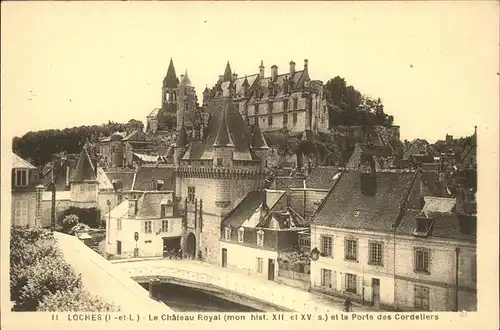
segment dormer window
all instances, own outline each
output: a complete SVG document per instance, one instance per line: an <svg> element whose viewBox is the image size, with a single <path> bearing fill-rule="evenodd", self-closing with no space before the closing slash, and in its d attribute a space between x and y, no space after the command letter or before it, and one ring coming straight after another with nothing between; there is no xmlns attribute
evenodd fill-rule
<svg viewBox="0 0 500 330"><path fill-rule="evenodd" d="M28 185L28 170L26 169L16 169L14 174L15 176L14 181L16 186L19 187L24 187Z"/></svg>
<svg viewBox="0 0 500 330"><path fill-rule="evenodd" d="M225 234L224 239L228 241L231 239L231 229L230 227L226 227L225 230Z"/></svg>
<svg viewBox="0 0 500 330"><path fill-rule="evenodd" d="M418 233L427 234L430 229L432 222L432 220L431 219L423 218L417 218L416 223L416 233Z"/></svg>
<svg viewBox="0 0 500 330"><path fill-rule="evenodd" d="M153 190L161 190L163 188L164 182L163 180L153 180Z"/></svg>
<svg viewBox="0 0 500 330"><path fill-rule="evenodd" d="M244 241L244 229L242 226L238 231L238 241L239 243L243 243Z"/></svg>
<svg viewBox="0 0 500 330"><path fill-rule="evenodd" d="M262 247L263 247L264 241L264 231L260 230L257 233L257 246Z"/></svg>

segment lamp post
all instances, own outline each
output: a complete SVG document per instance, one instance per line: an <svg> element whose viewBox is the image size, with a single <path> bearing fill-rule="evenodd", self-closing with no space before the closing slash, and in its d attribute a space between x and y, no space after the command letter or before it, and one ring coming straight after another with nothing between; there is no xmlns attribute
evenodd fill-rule
<svg viewBox="0 0 500 330"><path fill-rule="evenodd" d="M110 239L109 235L110 231L109 230L110 226L111 210L111 202L108 198L107 202L108 208L108 219L106 227L107 237L107 243L110 244Z"/></svg>

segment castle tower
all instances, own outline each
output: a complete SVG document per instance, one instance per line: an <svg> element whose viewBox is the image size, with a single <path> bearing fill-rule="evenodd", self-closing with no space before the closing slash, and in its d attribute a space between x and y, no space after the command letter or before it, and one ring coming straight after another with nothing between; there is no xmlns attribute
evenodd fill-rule
<svg viewBox="0 0 500 330"><path fill-rule="evenodd" d="M221 122L213 146L214 151L213 162L213 167L231 167L233 163L233 155L235 147L232 136L229 130L227 123L227 113L225 109L222 115Z"/></svg>
<svg viewBox="0 0 500 330"><path fill-rule="evenodd" d="M177 91L178 100L177 101L177 111L176 128L178 132L179 132L183 123L190 119L189 114L191 112L195 112L196 108L197 99L195 89L192 85L189 77L187 71L186 71L184 75L181 75L181 80L178 86Z"/></svg>
<svg viewBox="0 0 500 330"><path fill-rule="evenodd" d="M187 146L189 142L189 138L185 127L183 122L181 122L181 126L178 132L178 135L177 140L174 146L174 166L179 166L179 159L183 156L186 151Z"/></svg>
<svg viewBox="0 0 500 330"><path fill-rule="evenodd" d="M162 107L161 107L163 114L170 113L175 113L177 109L177 88L179 84L179 79L177 78L172 58L171 57L167 73L163 81L162 92Z"/></svg>

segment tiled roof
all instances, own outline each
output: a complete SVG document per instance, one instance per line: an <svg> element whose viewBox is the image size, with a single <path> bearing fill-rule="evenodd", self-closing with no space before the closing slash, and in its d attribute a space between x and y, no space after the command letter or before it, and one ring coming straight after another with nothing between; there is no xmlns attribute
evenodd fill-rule
<svg viewBox="0 0 500 330"><path fill-rule="evenodd" d="M104 219L108 219L108 217L115 218L120 218L125 217L128 213L129 206L129 202L128 200L124 200L123 202L118 205L110 211L106 212L103 217Z"/></svg>
<svg viewBox="0 0 500 330"><path fill-rule="evenodd" d="M167 88L175 88L178 86L179 82L178 78L177 78L174 66L173 61L171 58L170 61L166 76L165 77L163 82L163 86Z"/></svg>
<svg viewBox="0 0 500 330"><path fill-rule="evenodd" d="M371 148L361 144L357 143L353 152L346 165L346 168L357 170L365 161L369 161L373 160L375 162L375 166L377 170L384 168L384 164L382 158L384 156L385 156L381 150L375 148Z"/></svg>
<svg viewBox="0 0 500 330"><path fill-rule="evenodd" d="M211 102L206 110L211 114L206 131L205 138L201 141L195 141L191 142L186 153L182 159L213 159L213 146L216 141L217 134L223 122L223 114L226 113L226 126L234 144L235 153L239 154L240 159L253 159L250 152L250 131L247 125L241 116L235 104L228 99L219 99Z"/></svg>
<svg viewBox="0 0 500 330"><path fill-rule="evenodd" d="M96 173L96 169L95 171L94 165L91 160L86 146L84 146L80 154L76 168L72 176L71 181L72 182L94 181L97 180Z"/></svg>
<svg viewBox="0 0 500 330"><path fill-rule="evenodd" d="M319 166L314 168L308 176L306 180L306 188L321 189L330 189L333 185L338 176L339 171L336 166Z"/></svg>
<svg viewBox="0 0 500 330"><path fill-rule="evenodd" d="M397 218L401 208L407 195L414 183L416 173L406 172L376 172L376 192L374 196L370 196L364 195L361 191L361 173L357 171L343 172L333 187L328 194L314 217L313 222L318 225L351 229L359 229L379 231L390 231L392 225L396 223Z"/></svg>
<svg viewBox="0 0 500 330"><path fill-rule="evenodd" d="M122 184L123 190L126 191L131 190L135 175L135 172L129 172L122 171L118 172L106 172L106 174L108 178L112 183L115 182L121 182Z"/></svg>
<svg viewBox="0 0 500 330"><path fill-rule="evenodd" d="M293 177L276 177L274 187L275 185L275 189L280 189L299 188L304 188L304 180L303 178Z"/></svg>
<svg viewBox="0 0 500 330"><path fill-rule="evenodd" d="M266 141L264 136L260 128L258 122L260 121L256 121L254 125L252 127L252 134L251 143L252 149L267 149L269 148Z"/></svg>
<svg viewBox="0 0 500 330"><path fill-rule="evenodd" d="M161 218L161 204L164 200L168 199L172 200L172 193L145 192L138 200L138 207L137 218Z"/></svg>
<svg viewBox="0 0 500 330"><path fill-rule="evenodd" d="M160 191L170 191L174 190L175 186L175 168L171 166L154 166L146 165L139 168L136 175L134 185L132 190L139 191L153 191L153 180L163 180L163 185Z"/></svg>
<svg viewBox="0 0 500 330"><path fill-rule="evenodd" d="M247 219L251 218L256 211L258 207L262 204L263 198L263 192L259 191L252 191L235 207L223 221L223 227L228 226L235 228L239 228Z"/></svg>
<svg viewBox="0 0 500 330"><path fill-rule="evenodd" d="M15 169L36 169L36 167L20 157L17 154L13 153L12 154L12 168Z"/></svg>
<svg viewBox="0 0 500 330"><path fill-rule="evenodd" d="M104 171L101 167L98 167L97 170L97 179L99 183L99 189L102 190L113 190L113 186L112 183Z"/></svg>
<svg viewBox="0 0 500 330"><path fill-rule="evenodd" d="M442 213L438 214L434 214L431 219L433 220L432 228L428 235L430 237L435 237L447 239L457 239L462 240L475 241L476 237L477 219L475 216L471 216L459 215L455 213ZM405 235L413 235L414 231L416 228L416 219L421 215L421 211L408 209L404 214L398 226L395 230L396 234Z"/></svg>

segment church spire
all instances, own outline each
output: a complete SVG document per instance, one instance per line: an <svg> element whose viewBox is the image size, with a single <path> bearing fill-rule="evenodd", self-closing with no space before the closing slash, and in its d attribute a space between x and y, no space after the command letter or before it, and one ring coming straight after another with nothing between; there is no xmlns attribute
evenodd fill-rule
<svg viewBox="0 0 500 330"><path fill-rule="evenodd" d="M166 76L165 77L163 81L163 87L170 88L175 88L179 85L179 81L176 75L175 69L172 58L171 57L170 61Z"/></svg>

